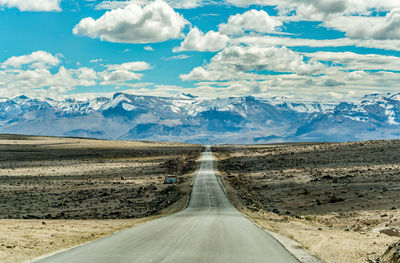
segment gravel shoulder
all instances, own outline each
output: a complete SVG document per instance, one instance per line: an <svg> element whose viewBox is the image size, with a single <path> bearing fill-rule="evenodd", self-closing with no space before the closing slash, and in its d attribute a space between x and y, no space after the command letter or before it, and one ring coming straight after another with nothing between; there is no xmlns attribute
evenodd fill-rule
<svg viewBox="0 0 400 263"><path fill-rule="evenodd" d="M316 144L298 144L239 146L224 145L212 148L218 161L218 170L230 197L238 208L262 227L296 240L306 250L326 262L375 262L394 243L400 240L399 203L398 198L400 191L399 185L400 181L400 141L370 141L366 142Z"/></svg>
<svg viewBox="0 0 400 263"><path fill-rule="evenodd" d="M88 139L44 137L12 135L0 135L0 233L0 262L21 262L48 253L67 248L103 237L115 232L180 210L184 208L191 190L190 185L199 166L199 157L204 147L187 144L92 140ZM177 184L167 185L163 183L165 175L177 175Z"/></svg>

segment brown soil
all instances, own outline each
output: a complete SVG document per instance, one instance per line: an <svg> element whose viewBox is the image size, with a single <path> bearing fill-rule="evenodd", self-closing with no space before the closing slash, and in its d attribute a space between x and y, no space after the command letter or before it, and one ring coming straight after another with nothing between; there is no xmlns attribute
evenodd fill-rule
<svg viewBox="0 0 400 263"><path fill-rule="evenodd" d="M126 141L108 141L68 138L36 137L13 135L0 135L0 218L5 218L0 221L0 263L22 262L49 253L71 247L109 235L115 232L182 209L186 204L190 191L190 185L194 177L202 147L197 145L166 143L132 142ZM178 175L178 183L174 185L164 185L164 175Z"/></svg>
<svg viewBox="0 0 400 263"><path fill-rule="evenodd" d="M317 144L293 144L246 146L219 146L213 148L218 160L218 168L231 198L238 207L265 228L281 233L296 240L315 255L327 262L362 262L373 261L400 237L395 234L400 227L399 214L400 203L398 199L400 192L400 141L370 141L364 142Z"/></svg>
<svg viewBox="0 0 400 263"><path fill-rule="evenodd" d="M116 141L106 141L70 138L33 137L9 135L0 135L0 218L9 219L107 219L138 218L157 214L179 200L182 206L190 191L190 183L193 177L193 172L197 169L199 156L202 150L202 146L181 144ZM163 185L164 177L168 174L178 175L178 185Z"/></svg>
<svg viewBox="0 0 400 263"><path fill-rule="evenodd" d="M4 219L0 220L0 262L5 263L13 263L22 262L44 255L58 251L101 238L123 229L137 225L153 218L153 216L148 218L136 219L91 220L36 220L14 219Z"/></svg>

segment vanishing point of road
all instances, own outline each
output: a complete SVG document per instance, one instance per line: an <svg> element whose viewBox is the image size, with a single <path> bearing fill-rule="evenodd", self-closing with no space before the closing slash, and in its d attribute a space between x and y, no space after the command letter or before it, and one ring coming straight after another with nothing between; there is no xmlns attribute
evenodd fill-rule
<svg viewBox="0 0 400 263"><path fill-rule="evenodd" d="M98 240L46 258L39 261L41 263L117 263L172 262L181 263L202 262L231 263L240 262L287 263L298 262L282 245L240 213L230 202L217 180L213 166L213 157L209 147L202 155L201 166L193 185L190 201L186 209L176 214L145 223Z"/></svg>

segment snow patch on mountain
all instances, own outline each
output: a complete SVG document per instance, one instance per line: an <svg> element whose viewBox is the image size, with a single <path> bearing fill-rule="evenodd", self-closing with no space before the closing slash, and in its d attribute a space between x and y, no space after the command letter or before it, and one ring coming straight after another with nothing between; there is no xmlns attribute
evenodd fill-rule
<svg viewBox="0 0 400 263"><path fill-rule="evenodd" d="M43 99L32 99L25 96L10 98L0 98L0 132L43 135L91 137L105 139L151 140L190 142L206 144L221 143L259 143L309 141L337 141L400 138L400 94L373 94L363 97L359 102L321 103L317 101L293 101L283 97L266 98L244 97L219 98L213 99L196 97L189 94L183 94L171 97L139 96L121 93L117 93L111 98L101 97L88 100L67 99L63 100Z"/></svg>

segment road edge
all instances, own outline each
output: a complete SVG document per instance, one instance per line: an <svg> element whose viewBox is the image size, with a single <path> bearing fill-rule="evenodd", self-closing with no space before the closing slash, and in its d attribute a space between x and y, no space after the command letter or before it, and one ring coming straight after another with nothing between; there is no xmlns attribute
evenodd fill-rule
<svg viewBox="0 0 400 263"><path fill-rule="evenodd" d="M230 201L242 215L248 219L253 223L259 228L271 236L287 250L291 254L301 263L323 263L323 261L308 253L306 250L302 249L300 244L296 241L280 234L270 231L264 228L258 224L250 217L242 212L237 207L230 198L222 181L219 175L217 175L218 180L217 180L224 192Z"/></svg>
<svg viewBox="0 0 400 263"><path fill-rule="evenodd" d="M229 196L223 181L220 173L218 169L216 169L217 165L217 161L213 157L213 164L218 183L227 197L233 205L242 215L248 219L257 226L257 227L265 232L275 239L279 243L291 254L301 263L323 263L323 261L307 252L306 250L302 249L300 244L296 241L280 234L270 231L264 228L258 224L250 217L241 211L232 200Z"/></svg>
<svg viewBox="0 0 400 263"><path fill-rule="evenodd" d="M118 233L137 226L143 224L147 223L154 220L171 216L171 215L179 213L187 208L190 202L194 182L200 169L200 164L197 168L192 174L194 174L192 181L190 185L190 189L189 194L184 207L178 211L175 211L175 212L162 215L155 215L155 218L150 218L144 222L115 232L103 237L96 239L67 248L59 250L40 256L21 262L22 263L34 263L46 258L62 253L78 248L105 238L109 237ZM201 153L198 159L200 161L206 148L205 147Z"/></svg>

